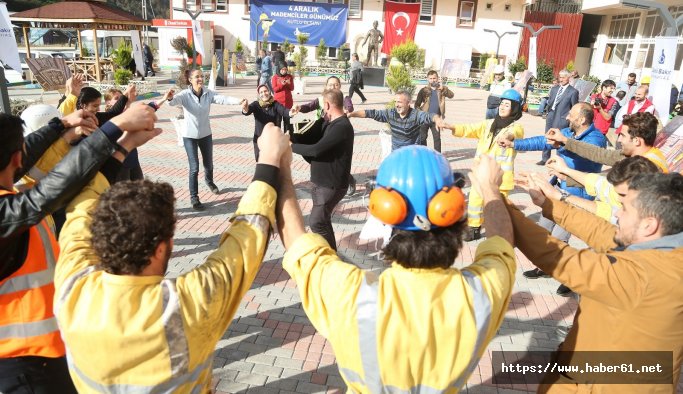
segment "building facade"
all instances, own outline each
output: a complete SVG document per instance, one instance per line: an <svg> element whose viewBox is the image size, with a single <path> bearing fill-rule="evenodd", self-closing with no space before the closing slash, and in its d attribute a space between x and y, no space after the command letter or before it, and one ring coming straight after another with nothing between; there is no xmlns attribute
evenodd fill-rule
<svg viewBox="0 0 683 394"><path fill-rule="evenodd" d="M591 49L590 64L590 73L604 79L612 79L618 82L624 80L630 72L635 72L640 80L651 75L654 53L655 37L664 35L667 27L663 19L656 10L639 9L623 5L624 1L614 0L584 0L582 12L602 16L598 35ZM683 27L678 30L678 38L677 53L672 81L675 86L680 87L683 82ZM657 1L667 6L674 19L683 15L683 4L678 0Z"/></svg>
<svg viewBox="0 0 683 394"><path fill-rule="evenodd" d="M521 36L521 28L513 26L511 22L523 22L525 2L521 0L399 0L399 2L420 3L420 15L415 37L416 44L425 50L425 67L440 69L444 59L460 59L473 61L473 69L477 70L480 54L495 54L499 43L498 39L494 33L483 31L487 29L497 31L501 34L508 31L518 33L514 35L509 34L502 37L499 48L499 58L504 59L505 63L516 60ZM202 14L197 19L214 22L213 32L215 49L225 48L234 50L238 38L254 54L255 42L250 40L249 0L171 0L171 19L189 19L185 12L174 11L173 8L179 8L216 10L210 13ZM347 42L353 52L357 52L363 57L363 50L360 45L374 21L378 21L380 31L384 31L384 0L317 0L316 3L343 3L348 5ZM329 57L336 57L337 48L328 48ZM310 60L314 58L314 51L309 51ZM312 47L318 43L309 43Z"/></svg>

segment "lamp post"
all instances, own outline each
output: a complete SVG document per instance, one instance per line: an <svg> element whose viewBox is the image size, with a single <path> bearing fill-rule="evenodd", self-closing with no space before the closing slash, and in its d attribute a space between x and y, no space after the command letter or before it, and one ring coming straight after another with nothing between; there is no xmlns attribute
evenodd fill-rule
<svg viewBox="0 0 683 394"><path fill-rule="evenodd" d="M266 22L272 22L273 20L274 19L267 18L263 18L258 20L258 22L254 23L254 20L249 17L242 17L243 20L247 20L251 22L249 23L255 24L256 45L256 56L258 56L259 44L259 33L258 28L261 23Z"/></svg>
<svg viewBox="0 0 683 394"><path fill-rule="evenodd" d="M482 29L486 32L493 33L497 36L498 39L496 53L496 59L498 59L499 55L500 42L501 42L502 37L508 34L512 35L516 35L519 33L512 31L508 31L501 34L494 30L488 29Z"/></svg>
<svg viewBox="0 0 683 394"><path fill-rule="evenodd" d="M513 27L514 26L526 28L528 29L531 35L530 40L537 37L545 30L558 30L563 27L560 25L550 25L542 26L539 30L535 30L530 24L517 22L512 22ZM534 61L534 69L536 65L536 54L535 52L533 57ZM529 59L531 59L531 43L529 49L530 53L529 54ZM536 76L536 69L533 70L533 75ZM529 65L531 65L531 61L529 61Z"/></svg>
<svg viewBox="0 0 683 394"><path fill-rule="evenodd" d="M174 7L173 10L181 12L186 12L190 16L194 26L194 22L198 16L202 13L211 13L216 10L209 10L199 9L198 11L194 12L188 8L184 8ZM194 60L193 65L193 69L197 68L196 54L197 56L196 47L194 33L194 29L192 29L193 33L192 32L193 44L192 43L193 51L193 58Z"/></svg>

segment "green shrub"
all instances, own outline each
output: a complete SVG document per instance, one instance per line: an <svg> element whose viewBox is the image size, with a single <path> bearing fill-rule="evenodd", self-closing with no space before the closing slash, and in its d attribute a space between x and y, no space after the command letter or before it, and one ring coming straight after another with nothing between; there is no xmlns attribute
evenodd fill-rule
<svg viewBox="0 0 683 394"><path fill-rule="evenodd" d="M574 61L572 60L570 60L565 67L566 70L570 72L574 71L575 69Z"/></svg>
<svg viewBox="0 0 683 394"><path fill-rule="evenodd" d="M243 45L240 39L238 38L237 38L235 50L238 53L243 53L244 49Z"/></svg>
<svg viewBox="0 0 683 394"><path fill-rule="evenodd" d="M412 41L407 41L395 47L391 51L391 57L396 59L405 65L407 65L413 68L417 67L419 63L419 47Z"/></svg>
<svg viewBox="0 0 683 394"><path fill-rule="evenodd" d="M479 58L479 62L478 66L479 70L485 70L487 61L490 56L488 53L482 53Z"/></svg>
<svg viewBox="0 0 683 394"><path fill-rule="evenodd" d="M547 63L543 60L539 60L536 71L537 81L541 83L551 83L554 77L553 66L553 62Z"/></svg>
<svg viewBox="0 0 683 394"><path fill-rule="evenodd" d="M308 53L308 49L305 46L309 39L308 35L299 34L297 37L297 40L299 44L298 48L298 52L293 54L293 58L295 65L296 72L299 76L303 76L303 71L305 67Z"/></svg>
<svg viewBox="0 0 683 394"><path fill-rule="evenodd" d="M113 51L111 57L112 61L117 67L121 68L125 68L131 63L132 57L132 47L123 40L119 44L118 48Z"/></svg>
<svg viewBox="0 0 683 394"><path fill-rule="evenodd" d="M131 78L132 78L133 74L130 70L122 68L120 68L115 71L114 75L114 79L117 85L122 86L123 86L127 85Z"/></svg>
<svg viewBox="0 0 683 394"><path fill-rule="evenodd" d="M403 90L408 92L412 95L415 90L415 86L412 80L410 73L404 65L398 64L390 65L389 70L386 79L390 89L391 89L392 93L396 93Z"/></svg>
<svg viewBox="0 0 683 394"><path fill-rule="evenodd" d="M288 39L284 39L286 40L282 43L281 48L284 53L292 53L294 49L294 46L290 43Z"/></svg>
<svg viewBox="0 0 683 394"><path fill-rule="evenodd" d="M521 56L514 62L510 61L508 64L508 68L510 72L513 76L518 72L519 72L523 71L527 69L526 60L525 56Z"/></svg>

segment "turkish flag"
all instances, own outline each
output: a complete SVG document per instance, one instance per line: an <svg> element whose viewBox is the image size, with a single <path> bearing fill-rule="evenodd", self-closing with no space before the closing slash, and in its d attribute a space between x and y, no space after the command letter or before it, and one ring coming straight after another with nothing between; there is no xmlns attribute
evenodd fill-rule
<svg viewBox="0 0 683 394"><path fill-rule="evenodd" d="M402 3L387 1L385 3L385 12L384 19L385 23L384 34L384 38L381 52L389 54L394 46L401 44L409 40L414 41L415 34L418 21L421 3Z"/></svg>

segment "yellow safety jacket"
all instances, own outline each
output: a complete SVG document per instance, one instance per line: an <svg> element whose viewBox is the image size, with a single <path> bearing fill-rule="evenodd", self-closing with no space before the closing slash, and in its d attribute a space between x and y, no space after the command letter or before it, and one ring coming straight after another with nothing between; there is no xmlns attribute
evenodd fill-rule
<svg viewBox="0 0 683 394"><path fill-rule="evenodd" d="M452 133L454 137L475 138L479 140L477 146L475 157L476 158L484 154L491 156L498 162L504 172L503 178L500 190L510 190L514 189L514 160L516 156L516 150L512 148L501 148L495 140L494 142L490 129L493 119L489 119L478 123L456 125ZM495 139L505 138L506 135L511 135L516 139L524 138L524 129L519 123L514 122L499 132Z"/></svg>
<svg viewBox="0 0 683 394"><path fill-rule="evenodd" d="M516 263L512 246L500 237L491 237L478 246L473 264L461 269L409 269L394 263L379 276L341 261L321 236L306 233L295 241L284 256L283 267L297 283L304 310L314 326L332 345L342 377L352 393L454 393L464 386L490 341L495 335L506 313L515 277Z"/></svg>

